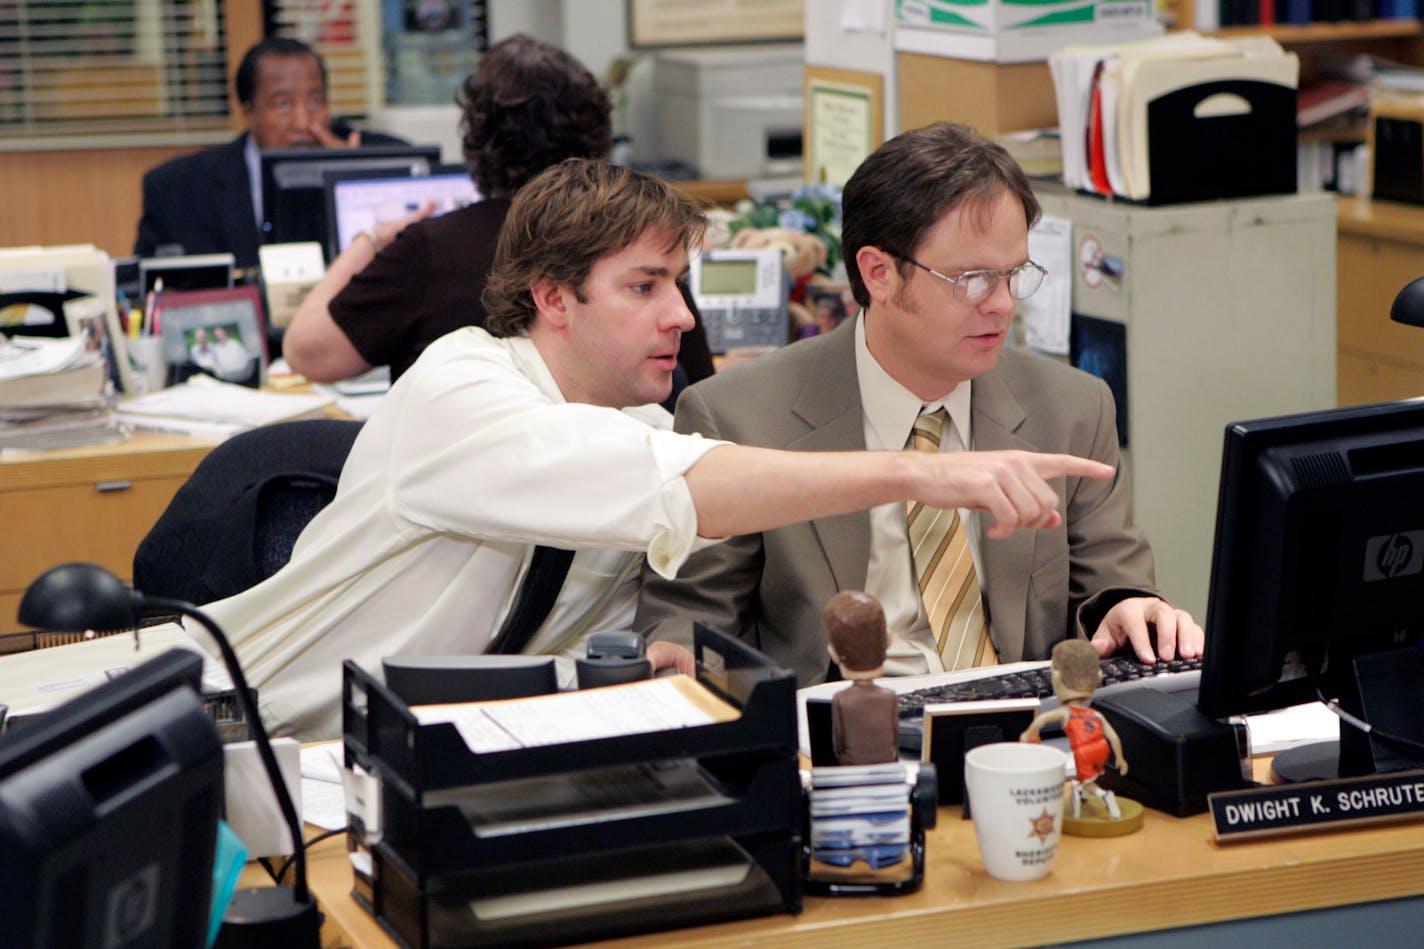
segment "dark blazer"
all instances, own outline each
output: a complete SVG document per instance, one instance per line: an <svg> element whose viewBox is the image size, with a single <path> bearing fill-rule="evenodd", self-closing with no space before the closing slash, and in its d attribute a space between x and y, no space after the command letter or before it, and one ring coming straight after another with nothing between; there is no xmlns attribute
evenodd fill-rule
<svg viewBox="0 0 1424 949"><path fill-rule="evenodd" d="M856 512L732 539L695 553L670 582L645 569L635 628L659 625L652 638L687 641L690 619L703 619L739 637L796 673L801 686L822 682L829 666L821 612L835 592L865 588L871 538L868 512ZM1153 559L1144 536L1132 523L1129 483L1121 470L1112 480L1055 479L1065 520L1057 529L1018 531L1002 541L979 537L987 612L1000 660L1045 659L1052 644L1076 632L1091 634L1110 605L1129 595L1155 592ZM855 366L854 319L841 328L725 370L685 391L677 406L675 428L747 445L807 451L864 450L863 415ZM1007 349L996 368L975 380L971 421L976 450L1015 449L1073 453L1119 466L1114 407L1108 387L1095 377L1038 356Z"/></svg>
<svg viewBox="0 0 1424 949"><path fill-rule="evenodd" d="M257 267L260 236L253 210L253 197L244 154L249 133L243 133L230 142L173 158L146 172L142 181L143 208L134 244L134 254L141 257L153 257L160 246L179 245L183 254L233 253L237 268ZM401 138L362 130L363 144L406 144ZM351 129L334 123L332 133L344 137Z"/></svg>
<svg viewBox="0 0 1424 949"><path fill-rule="evenodd" d="M181 245L183 254L232 252L237 267L250 267L258 265L259 231L254 217L252 193L244 155L248 134L244 133L230 142L171 159L146 172L142 181L143 209L134 245L134 254L143 257L154 256L158 247L165 245Z"/></svg>

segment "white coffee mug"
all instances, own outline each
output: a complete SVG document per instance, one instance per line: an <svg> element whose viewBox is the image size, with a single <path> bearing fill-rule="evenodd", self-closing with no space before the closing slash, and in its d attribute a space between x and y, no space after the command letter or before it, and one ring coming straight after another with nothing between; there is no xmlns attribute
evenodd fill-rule
<svg viewBox="0 0 1424 949"><path fill-rule="evenodd" d="M1038 744L1004 742L977 746L965 755L965 787L979 848L988 873L998 879L1012 881L1039 879L1050 872L1062 829L1066 756L1058 749Z"/></svg>

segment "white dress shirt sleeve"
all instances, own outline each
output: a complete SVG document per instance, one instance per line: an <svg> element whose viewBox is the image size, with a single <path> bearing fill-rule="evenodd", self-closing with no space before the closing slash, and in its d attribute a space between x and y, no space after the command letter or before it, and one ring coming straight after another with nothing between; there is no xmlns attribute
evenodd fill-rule
<svg viewBox="0 0 1424 949"><path fill-rule="evenodd" d="M671 576L698 545L696 513L683 474L719 441L654 429L643 419L615 409L555 400L516 368L505 350L482 347L448 360L399 394L405 404L385 418L396 427L386 498L390 513L416 530L467 534L495 541L644 551L657 572Z"/></svg>

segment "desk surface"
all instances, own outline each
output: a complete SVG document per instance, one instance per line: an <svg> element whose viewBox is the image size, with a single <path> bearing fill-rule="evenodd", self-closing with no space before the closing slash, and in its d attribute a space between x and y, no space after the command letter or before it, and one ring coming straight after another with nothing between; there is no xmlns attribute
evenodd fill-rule
<svg viewBox="0 0 1424 949"><path fill-rule="evenodd" d="M37 486L47 487L72 481L86 481L119 473L127 477L178 475L184 477L214 448L215 441L172 435L138 433L121 442L0 456L0 489L19 489Z"/></svg>
<svg viewBox="0 0 1424 949"><path fill-rule="evenodd" d="M1397 240L1413 245L1424 243L1424 206L1386 201L1379 201L1364 197L1341 196L1339 200L1337 215L1337 228L1340 233Z"/></svg>
<svg viewBox="0 0 1424 949"><path fill-rule="evenodd" d="M1037 944L1078 940L1424 894L1424 822L1225 845L1215 845L1208 815L1179 819L1149 810L1142 832L1116 839L1063 838L1053 873L1041 881L1007 884L986 875L969 822L961 820L958 807L941 808L938 826L928 833L926 882L920 891L906 896L868 899L807 897L801 915L782 914L622 939L617 944L630 947L817 946L860 944L943 945L947 932L962 945ZM351 877L342 836L313 847L308 876L326 915L323 946L389 947L395 944L350 896ZM249 869L244 885L257 884L259 871Z"/></svg>

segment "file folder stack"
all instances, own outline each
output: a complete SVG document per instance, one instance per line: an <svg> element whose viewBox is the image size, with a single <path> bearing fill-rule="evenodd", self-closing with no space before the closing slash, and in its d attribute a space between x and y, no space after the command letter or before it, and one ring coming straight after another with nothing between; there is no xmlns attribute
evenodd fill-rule
<svg viewBox="0 0 1424 949"><path fill-rule="evenodd" d="M1063 142L1064 184L1087 193L1124 198L1153 205L1295 192L1296 188L1296 91L1299 73L1299 59L1266 36L1217 41L1186 30L1155 39L1110 46L1066 46L1049 57Z"/></svg>

